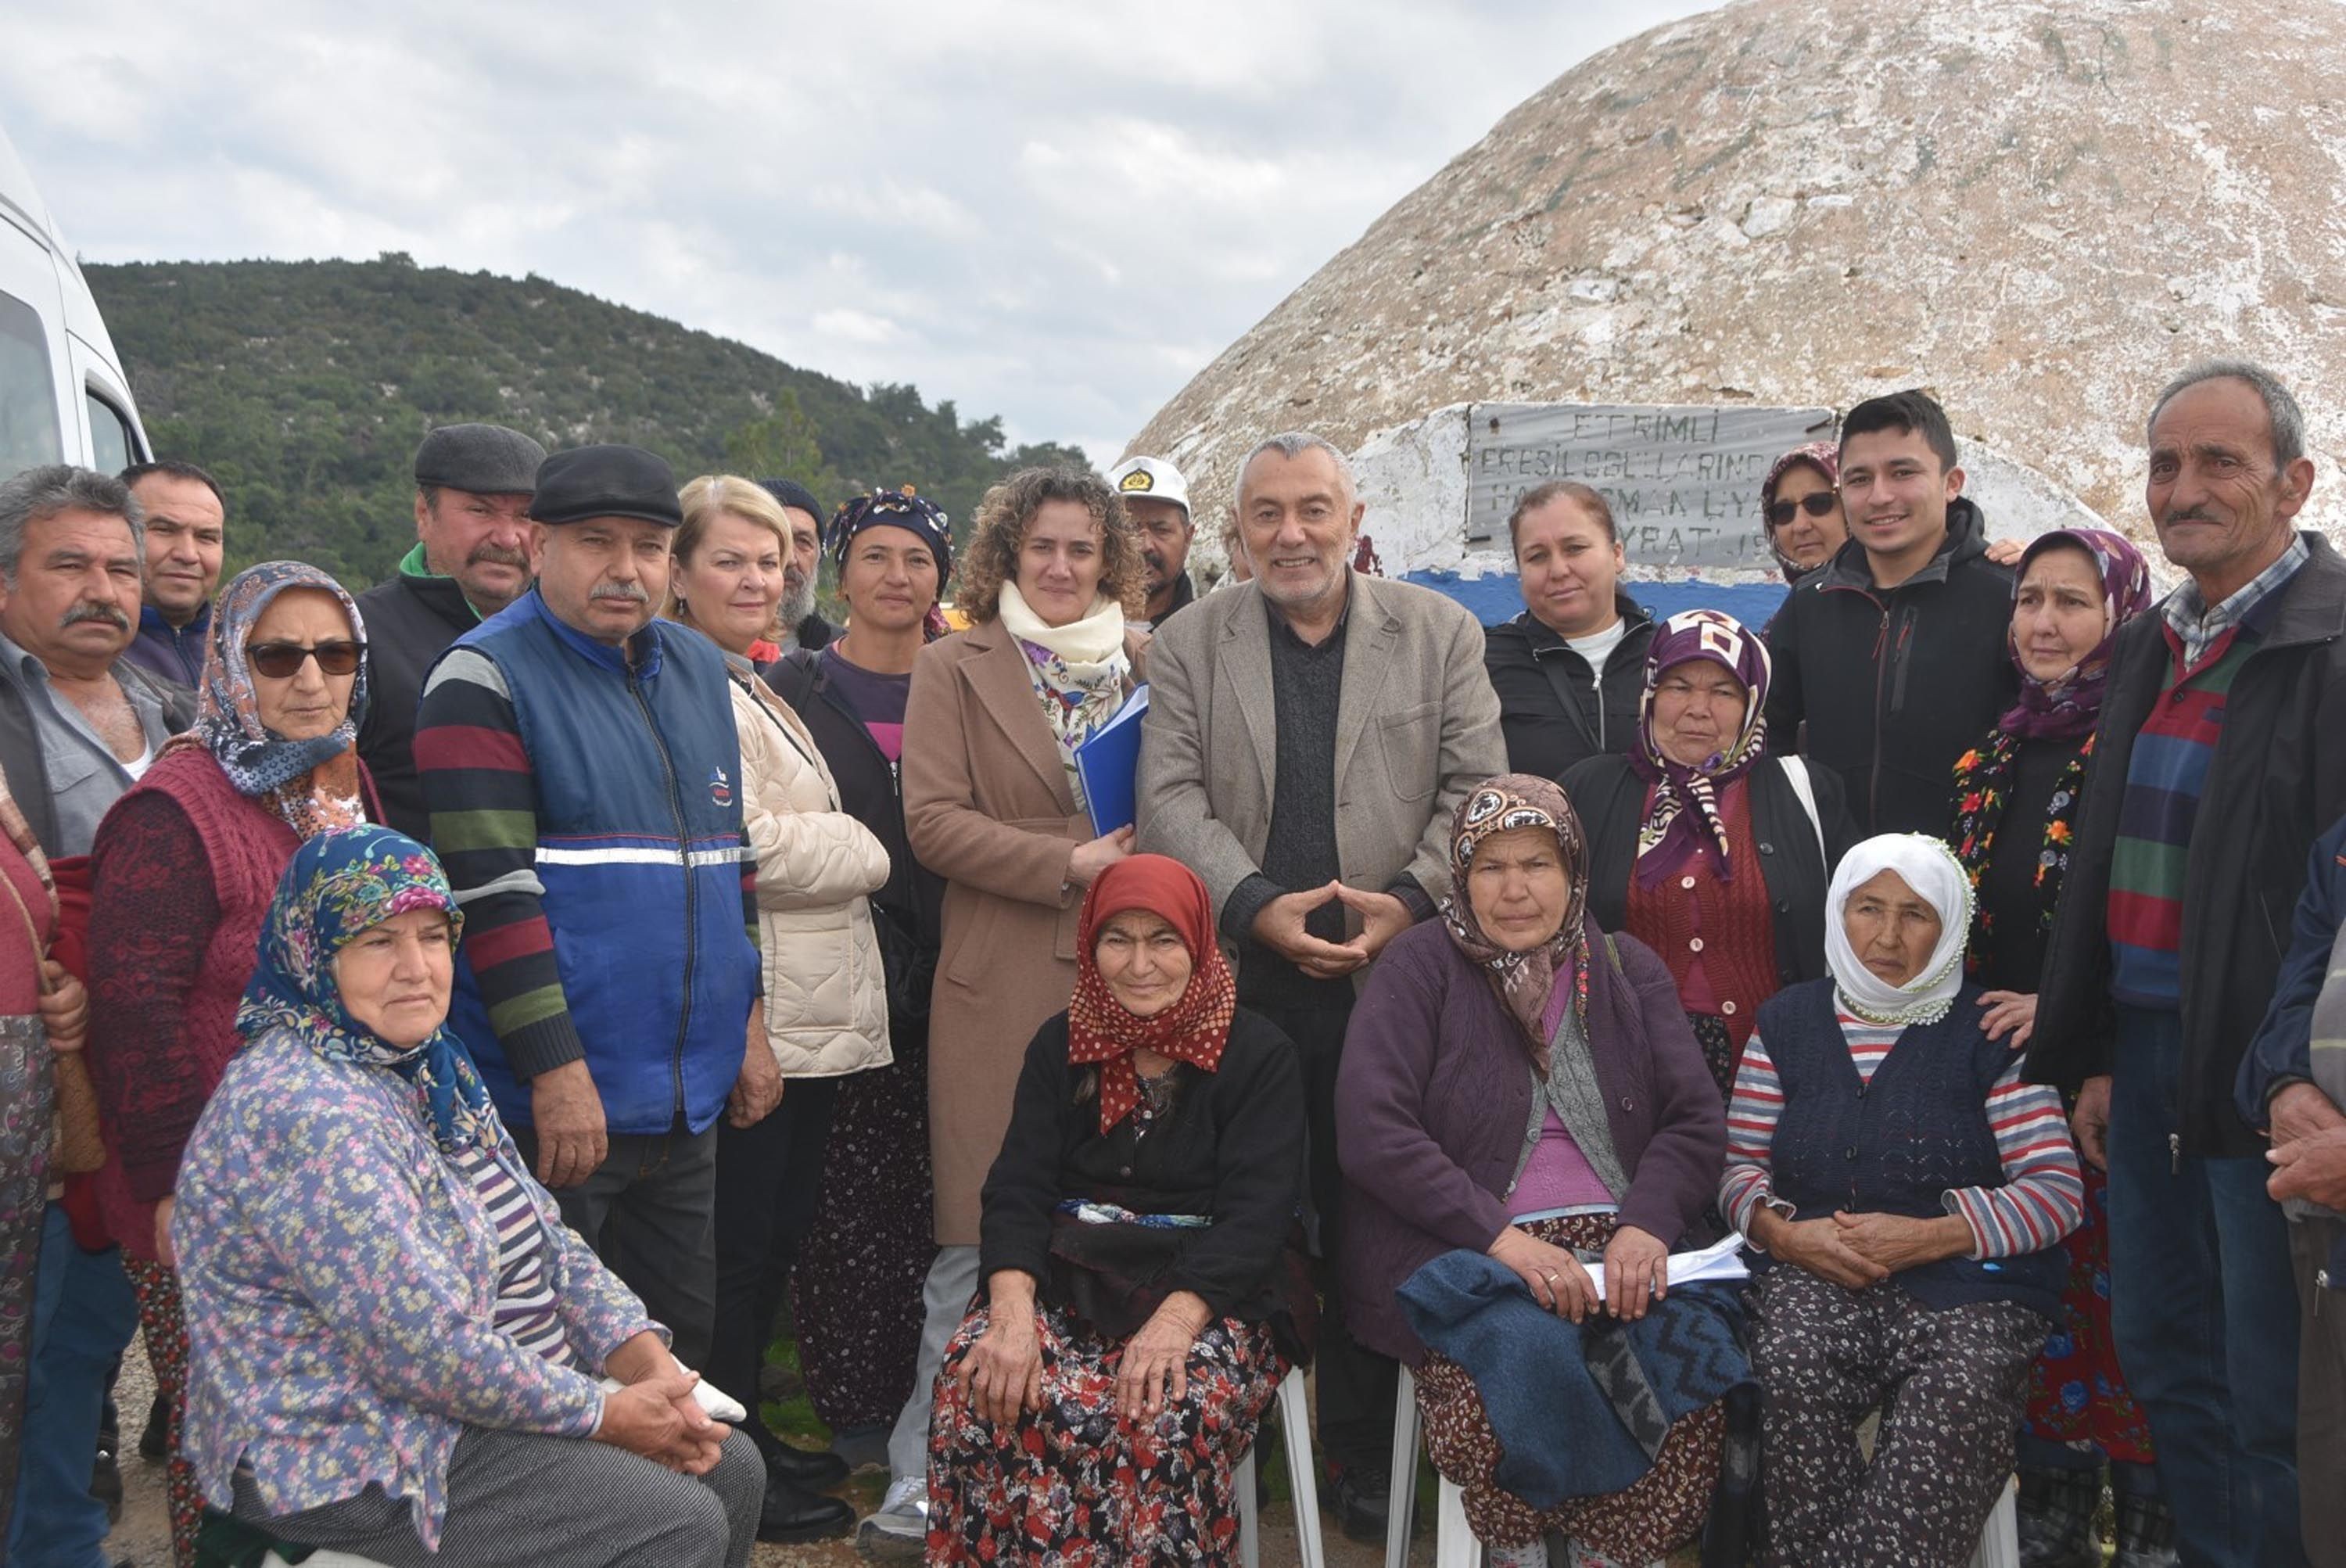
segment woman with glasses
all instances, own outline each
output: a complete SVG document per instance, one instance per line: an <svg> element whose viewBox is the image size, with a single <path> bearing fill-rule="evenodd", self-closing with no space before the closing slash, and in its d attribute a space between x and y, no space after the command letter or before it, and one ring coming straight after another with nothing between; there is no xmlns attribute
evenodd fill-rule
<svg viewBox="0 0 2346 1568"><path fill-rule="evenodd" d="M213 616L196 728L169 743L102 822L92 850L90 1064L113 1143L97 1183L101 1203L135 1287L158 1390L173 1410L168 1483L175 1562L192 1565L202 1502L180 1447L179 1417L187 1342L168 1229L182 1150L239 1044L234 1020L278 881L302 841L321 830L367 821L374 803L352 742L365 707L364 633L356 604L332 577L300 563L270 562L243 571L223 590Z"/></svg>

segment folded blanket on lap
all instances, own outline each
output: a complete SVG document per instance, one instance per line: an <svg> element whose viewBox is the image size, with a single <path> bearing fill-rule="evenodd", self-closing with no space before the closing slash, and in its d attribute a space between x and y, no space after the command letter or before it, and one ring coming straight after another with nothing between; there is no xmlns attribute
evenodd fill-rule
<svg viewBox="0 0 2346 1568"><path fill-rule="evenodd" d="M1737 1286L1729 1283L1680 1285L1637 1323L1596 1317L1578 1327L1542 1308L1515 1273L1491 1257L1461 1249L1437 1257L1414 1272L1396 1293L1411 1326L1425 1344L1464 1367L1474 1383L1504 1453L1493 1480L1536 1509L1552 1509L1570 1498L1618 1492L1647 1473L1670 1423L1753 1380L1741 1339L1743 1316Z"/></svg>

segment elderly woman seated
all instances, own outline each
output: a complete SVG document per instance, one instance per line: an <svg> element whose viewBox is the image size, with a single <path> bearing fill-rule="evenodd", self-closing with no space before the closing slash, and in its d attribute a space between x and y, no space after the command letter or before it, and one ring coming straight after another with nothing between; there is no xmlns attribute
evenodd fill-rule
<svg viewBox="0 0 2346 1568"><path fill-rule="evenodd" d="M1770 1563L1815 1568L1962 1564L2012 1472L2031 1365L2047 1337L2066 1267L2056 1246L2082 1217L2082 1179L2055 1093L2019 1082L2020 1057L1984 1032L1978 989L1962 981L1974 894L1960 864L1938 840L1891 834L1861 842L1841 861L1828 894L1827 977L1786 990L1762 1004L1729 1104L1730 1148L1719 1204L1766 1267L1755 1289L1752 1359L1762 1383ZM1870 1461L1860 1451L1859 1427L1877 1409L1883 1414Z"/></svg>
<svg viewBox="0 0 2346 1568"><path fill-rule="evenodd" d="M460 913L431 851L396 831L365 826L321 833L301 847L279 883L237 1023L248 1044L230 1064L184 1152L171 1225L191 1349L184 1444L207 1500L283 1542L343 1551L395 1567L746 1564L758 1521L764 1473L754 1447L700 1410L693 1384L636 1298L574 1237L515 1151L462 1045L444 1030Z"/></svg>
<svg viewBox="0 0 2346 1568"><path fill-rule="evenodd" d="M1303 1115L1300 1069L1290 1043L1266 1021L1235 1009L1235 983L1218 948L1206 886L1176 860L1139 854L1108 867L1091 886L1080 917L1074 1002L1034 1035L1017 1081L1006 1138L984 1187L981 1241L984 1294L948 1348L937 1383L929 1465L929 1562L1185 1563L1232 1561L1238 1528L1231 1475L1293 1358L1309 1297L1290 1240L1300 1189Z"/></svg>
<svg viewBox="0 0 2346 1568"><path fill-rule="evenodd" d="M1395 938L1371 975L1347 1036L1336 1097L1348 1200L1342 1261L1347 1308L1362 1342L1413 1365L1428 1449L1440 1472L1463 1486L1468 1522L1497 1564L1648 1563L1701 1529L1719 1473L1725 1395L1749 1378L1735 1337L1735 1298L1719 1287L1668 1289L1666 1255L1710 1202L1726 1145L1722 1105L1665 964L1638 942L1601 932L1586 919L1588 855L1578 819L1556 784L1509 773L1473 790L1455 815L1450 859L1455 885L1442 918ZM1584 1266L1603 1252L1602 1289Z"/></svg>

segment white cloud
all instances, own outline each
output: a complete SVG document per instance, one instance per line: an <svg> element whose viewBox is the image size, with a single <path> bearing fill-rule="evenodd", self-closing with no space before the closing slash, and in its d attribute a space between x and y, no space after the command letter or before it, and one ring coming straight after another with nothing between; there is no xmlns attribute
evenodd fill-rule
<svg viewBox="0 0 2346 1568"><path fill-rule="evenodd" d="M1080 440L1101 461L1224 344L1514 105L1593 48L1692 9L1691 0L1479 0L1443 8L1390 0L1197 0L1180 8L1130 0L883 0L855 5L679 0L655 9L612 1L485 5L472 0L398 0L381 7L285 7L253 0L0 2L0 117L69 238L88 259L365 256L403 249L421 262L550 279L748 341L807 367L857 381L910 381L972 415L1000 412L1015 439Z"/></svg>

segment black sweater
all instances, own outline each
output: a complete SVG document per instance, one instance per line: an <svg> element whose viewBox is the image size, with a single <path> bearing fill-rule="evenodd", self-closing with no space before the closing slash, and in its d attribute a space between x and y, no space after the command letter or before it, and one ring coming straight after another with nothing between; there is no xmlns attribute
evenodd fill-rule
<svg viewBox="0 0 2346 1568"><path fill-rule="evenodd" d="M1076 1197L1118 1205L1137 1213L1209 1215L1212 1226L1187 1232L1166 1288L1195 1292L1218 1317L1262 1321L1274 1308L1278 1266L1301 1194L1304 1108L1297 1053L1283 1033L1265 1019L1243 1009L1238 1011L1218 1071L1208 1074L1177 1064L1181 1081L1176 1104L1140 1138L1129 1115L1102 1135L1096 1092L1076 1095L1089 1070L1069 1066L1066 1013L1046 1021L1030 1044L1016 1087L1008 1131L983 1190L981 1276L1015 1268L1046 1283L1053 1217L1059 1202Z"/></svg>
<svg viewBox="0 0 2346 1568"><path fill-rule="evenodd" d="M424 678L436 657L481 621L454 578L397 574L355 596L365 626L369 682L369 705L357 738L357 750L372 776L386 824L426 844L431 841L429 819L413 755L418 705Z"/></svg>

